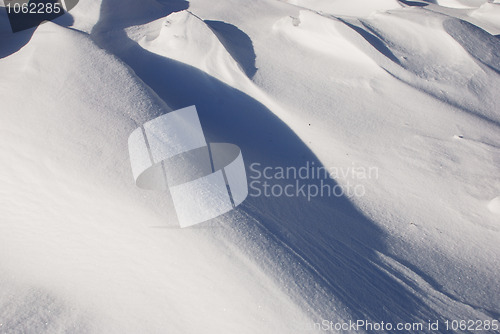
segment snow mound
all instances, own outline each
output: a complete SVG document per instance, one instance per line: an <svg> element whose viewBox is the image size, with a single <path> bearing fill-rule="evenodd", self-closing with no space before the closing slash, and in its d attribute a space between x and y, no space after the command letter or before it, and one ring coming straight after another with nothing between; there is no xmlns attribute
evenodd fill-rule
<svg viewBox="0 0 500 334"><path fill-rule="evenodd" d="M500 314L498 219L498 197L488 203L485 199L498 195L499 102L498 39L454 17L469 14L473 9L446 9L433 3L423 8L402 7L397 1L310 1L160 0L85 0L73 12L75 25L70 30L49 22L28 33L0 36L0 104L0 287L0 327L30 332L157 333L305 333L298 326L325 319L342 322L361 319L380 321L425 323L430 319L489 319ZM357 180L367 192L359 197L251 196L236 210L205 227L183 230L175 228L176 218L169 194L142 191L134 185L127 150L127 137L143 123L171 110L196 104L207 139L240 145L247 165L257 162L262 167L305 168L310 165L344 169L359 166L377 169L376 176ZM251 81L231 47L236 37L251 54L246 62L256 61L259 69ZM346 185L350 180L338 175L326 185ZM275 184L282 188L290 181L275 176ZM317 178L300 183L322 186ZM479 1L468 2L478 8Z"/></svg>
<svg viewBox="0 0 500 334"><path fill-rule="evenodd" d="M292 42L307 48L314 52L318 52L341 59L359 63L376 65L372 59L364 53L350 40L345 35L346 28L345 24L338 20L322 16L310 11L301 10L298 17L285 17L275 23L273 29L287 38Z"/></svg>
<svg viewBox="0 0 500 334"><path fill-rule="evenodd" d="M202 230L182 231L169 228L176 224L175 213L165 193L151 193L138 190L133 181L127 149L128 136L138 125L170 109L127 66L95 45L87 35L49 22L39 27L26 47L0 62L0 86L11 88L0 92L2 107L7 111L0 113L0 181L2 188L0 207L0 263L1 271L21 286L1 284L13 298L6 309L0 301L0 324L8 330L42 333L83 332L106 333L142 332L157 333L169 330L188 333L207 332L275 333L282 329L283 322L273 324L270 320L291 316L283 323L291 323L292 319L307 321L302 311L284 294L272 297L277 287L258 293L261 287L269 287L268 277L257 268L247 265L236 249L230 252L224 244ZM239 323L248 323L245 328L237 328Z"/></svg>
<svg viewBox="0 0 500 334"><path fill-rule="evenodd" d="M379 62L382 66L401 79L418 88L422 89L444 101L452 103L461 108L493 122L500 123L500 115L495 111L500 107L493 82L500 84L500 79L497 74L500 68L499 47L498 39L481 29L467 22L426 11L415 10L409 9L377 14L361 20L365 35L368 33L377 38L377 42L390 52L387 58L390 62Z"/></svg>
<svg viewBox="0 0 500 334"><path fill-rule="evenodd" d="M470 23L456 19L449 19L444 22L444 27L447 33L451 36L475 59L500 74L500 44L497 38L478 27Z"/></svg>
<svg viewBox="0 0 500 334"><path fill-rule="evenodd" d="M177 60L200 69L209 74L230 85L238 85L242 81L246 81L244 72L206 23L188 11L180 11L169 15L168 17L157 20L143 27L149 32L139 41L140 46L149 51L165 57Z"/></svg>
<svg viewBox="0 0 500 334"><path fill-rule="evenodd" d="M489 2L485 3L471 13L470 16L485 21L494 26L498 29L500 29L500 2Z"/></svg>

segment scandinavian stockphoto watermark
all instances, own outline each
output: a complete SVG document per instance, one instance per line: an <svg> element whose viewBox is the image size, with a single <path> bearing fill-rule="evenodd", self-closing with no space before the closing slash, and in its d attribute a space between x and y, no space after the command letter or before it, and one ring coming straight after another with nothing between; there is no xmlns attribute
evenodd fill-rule
<svg viewBox="0 0 500 334"><path fill-rule="evenodd" d="M367 167L363 166L358 166L353 163L349 166L345 167L336 166L326 167L313 161L309 161L301 166L266 166L257 162L250 164L250 197L258 197L262 196L267 197L301 197L305 198L309 201L314 198L319 197L361 197L367 194L363 180L374 179L378 179L379 175L378 167L374 166Z"/></svg>
<svg viewBox="0 0 500 334"><path fill-rule="evenodd" d="M242 153L238 146L226 143L207 143L195 105L182 109L170 112L145 123L131 133L128 142L132 172L137 186L144 189L169 191L181 227L193 226L220 216L232 210L242 203L248 197L302 197L310 201L316 197L360 197L366 194L363 180L378 178L378 168L353 165L345 167L327 167L315 162L306 162L300 166L267 166L256 161L249 165L249 184Z"/></svg>
<svg viewBox="0 0 500 334"><path fill-rule="evenodd" d="M178 110L173 111L147 122L132 132L129 138L128 143L132 170L137 186L145 189L162 190L169 190L175 207L180 226L185 227L196 225L217 217L232 210L244 201L248 194L248 187L246 173L242 153L236 145L224 143L207 144L195 105Z"/></svg>

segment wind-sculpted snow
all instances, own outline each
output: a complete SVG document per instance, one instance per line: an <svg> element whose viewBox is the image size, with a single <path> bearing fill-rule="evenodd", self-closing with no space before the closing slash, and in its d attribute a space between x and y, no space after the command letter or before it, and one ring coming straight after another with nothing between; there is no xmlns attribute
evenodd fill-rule
<svg viewBox="0 0 500 334"><path fill-rule="evenodd" d="M36 30L9 35L0 30L0 73L0 166L0 268L7 284L0 285L0 329L16 332L173 333L302 333L324 319L330 321L419 322L465 319L499 319L500 229L498 218L500 138L497 91L500 84L498 51L500 41L474 19L492 27L491 15L473 15L486 2L474 1L465 9L460 1L427 1L425 7L406 1L262 0L179 1L82 0L71 13L71 20L44 24ZM355 179L365 191L361 196L251 196L235 210L196 228L180 230L170 194L143 191L135 186L128 159L127 138L138 126L176 109L196 105L207 142L229 142L241 148L250 182L256 179L255 165L273 175L268 181L283 189L293 181L273 174L278 168L335 168L344 170L358 166L377 169L376 177ZM319 188L344 186L353 181L339 173L333 178L298 180ZM427 328L407 332L432 332Z"/></svg>
<svg viewBox="0 0 500 334"><path fill-rule="evenodd" d="M480 0L423 0L443 7L452 8L463 9L476 8L488 1Z"/></svg>
<svg viewBox="0 0 500 334"><path fill-rule="evenodd" d="M360 19L361 24L353 28L365 37L369 34L376 40L372 45L394 62L388 63L382 59L378 60L381 66L398 78L444 101L498 125L500 121L495 87L499 84L498 67L498 39L481 29L467 22L449 18L427 11L415 10L411 12L403 11L375 15L368 19ZM377 43L382 44L385 51Z"/></svg>
<svg viewBox="0 0 500 334"><path fill-rule="evenodd" d="M498 19L500 15L500 2L489 1L488 3L484 3L478 8L473 10L470 14L471 17L477 17L479 22L483 22L486 23L479 26L492 26L496 28L495 31L500 31L500 23Z"/></svg>
<svg viewBox="0 0 500 334"><path fill-rule="evenodd" d="M483 30L467 22L454 19L451 19L444 22L444 28L467 52L481 63L489 67L500 74L500 44L495 37Z"/></svg>
<svg viewBox="0 0 500 334"><path fill-rule="evenodd" d="M245 74L241 67L231 55L208 25L199 18L187 11L180 11L154 22L148 28L148 34L140 39L139 44L144 48L159 55L184 62L190 65L197 64L199 68L233 86L245 81ZM130 34L134 35L133 27ZM197 31L194 34L190 31Z"/></svg>
<svg viewBox="0 0 500 334"><path fill-rule="evenodd" d="M242 31L235 26L224 22L218 21L205 20L204 22L208 25L217 36L226 49L238 63L247 75L248 77L252 78L255 74L257 70L255 64L256 56L251 39Z"/></svg>

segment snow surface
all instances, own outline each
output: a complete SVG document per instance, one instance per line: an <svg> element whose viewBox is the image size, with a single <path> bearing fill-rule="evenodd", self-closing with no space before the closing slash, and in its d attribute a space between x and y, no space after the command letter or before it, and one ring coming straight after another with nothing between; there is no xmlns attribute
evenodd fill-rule
<svg viewBox="0 0 500 334"><path fill-rule="evenodd" d="M81 0L71 13L33 29L12 34L3 8L0 14L0 333L289 333L322 332L307 327L324 319L336 322L364 319L376 322L421 322L466 319L500 319L500 38L499 1L285 0L190 0ZM249 197L237 210L195 228L179 229L170 195L136 188L128 160L127 138L139 125L169 111L196 104L208 142L228 142L241 147L247 168L253 161L268 166L355 166L378 167L378 177L358 180L366 189L364 196L332 198ZM340 176L329 185L345 185L350 181Z"/></svg>

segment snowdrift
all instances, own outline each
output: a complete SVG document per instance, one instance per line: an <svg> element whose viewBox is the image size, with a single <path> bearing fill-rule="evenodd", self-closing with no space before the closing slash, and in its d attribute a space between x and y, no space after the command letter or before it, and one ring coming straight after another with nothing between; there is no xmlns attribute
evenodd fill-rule
<svg viewBox="0 0 500 334"><path fill-rule="evenodd" d="M498 95L500 72L497 2L478 1L331 1L309 0L270 1L180 1L82 0L70 14L31 30L12 34L4 23L5 11L0 9L0 195L0 332L57 333L67 332L124 333L288 333L321 332L314 323L365 320L376 322L405 323L460 319L494 320L500 317L500 234L499 199L500 193L500 123ZM251 196L236 210L196 228L179 230L169 192L148 192L135 187L126 146L131 131L162 114L195 104L208 142L229 142L241 147L249 176L256 173L249 166L298 168L309 166L345 169L356 166L377 168L376 177L356 180L366 190L362 196ZM326 182L327 187L345 186L353 180L339 174ZM284 188L291 180L275 178L271 182ZM307 183L321 187L320 179L308 179Z"/></svg>

